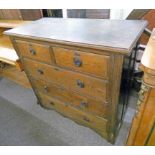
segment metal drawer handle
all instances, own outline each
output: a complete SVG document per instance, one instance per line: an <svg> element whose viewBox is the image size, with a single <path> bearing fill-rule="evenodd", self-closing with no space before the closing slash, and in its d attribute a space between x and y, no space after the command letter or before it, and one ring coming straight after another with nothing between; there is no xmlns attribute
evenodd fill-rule
<svg viewBox="0 0 155 155"><path fill-rule="evenodd" d="M36 70L38 71L38 73L42 75L43 74L45 73L40 69Z"/></svg>
<svg viewBox="0 0 155 155"><path fill-rule="evenodd" d="M32 55L36 55L36 51L34 49L30 48L30 52Z"/></svg>
<svg viewBox="0 0 155 155"><path fill-rule="evenodd" d="M51 101L50 104L54 106L55 104L55 103Z"/></svg>
<svg viewBox="0 0 155 155"><path fill-rule="evenodd" d="M66 101L64 104L67 108L68 104Z"/></svg>
<svg viewBox="0 0 155 155"><path fill-rule="evenodd" d="M84 115L83 119L84 121L89 122L91 121L86 117Z"/></svg>
<svg viewBox="0 0 155 155"><path fill-rule="evenodd" d="M86 107L84 108L88 107L88 103L84 101L83 100L80 104L81 107Z"/></svg>
<svg viewBox="0 0 155 155"><path fill-rule="evenodd" d="M44 89L47 94L49 91L48 87L46 86L44 86Z"/></svg>
<svg viewBox="0 0 155 155"><path fill-rule="evenodd" d="M74 57L73 62L74 60L74 65L78 67L80 67L82 64L82 62L80 58L78 57Z"/></svg>
<svg viewBox="0 0 155 155"><path fill-rule="evenodd" d="M84 84L81 80L77 80L77 86L81 87L79 88L84 88Z"/></svg>

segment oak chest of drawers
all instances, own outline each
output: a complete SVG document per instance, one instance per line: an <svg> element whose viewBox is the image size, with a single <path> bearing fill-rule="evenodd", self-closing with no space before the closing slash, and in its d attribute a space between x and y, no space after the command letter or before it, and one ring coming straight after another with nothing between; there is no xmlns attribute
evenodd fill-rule
<svg viewBox="0 0 155 155"><path fill-rule="evenodd" d="M123 112L123 107L121 102L119 102L121 79L123 67L124 56L131 54L133 49L136 45L137 41L147 24L146 21L101 20L85 19L68 19L44 18L25 25L5 32L5 34L9 35L12 42L22 62L25 71L32 85L32 87L37 97L40 104L44 107L49 109L53 109L77 122L94 130L109 141L114 142L117 132L122 120L120 116Z"/></svg>

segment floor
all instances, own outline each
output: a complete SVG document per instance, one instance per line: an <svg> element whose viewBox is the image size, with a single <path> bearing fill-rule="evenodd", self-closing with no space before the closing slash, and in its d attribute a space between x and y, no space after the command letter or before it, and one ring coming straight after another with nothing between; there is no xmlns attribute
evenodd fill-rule
<svg viewBox="0 0 155 155"><path fill-rule="evenodd" d="M42 145L55 146L87 146L91 145L100 146L105 146L112 145L105 140L100 136L89 128L81 126L77 124L71 120L64 117L52 110L47 110L42 108L36 104L37 100L32 90L21 87L23 86L18 85L13 82L6 79L1 79L0 82L0 145L4 146L5 145L33 145L38 146ZM124 122L122 126L116 141L115 145L124 145L126 141L127 136L133 116L135 112L136 101L137 99L137 94L134 92L132 92L128 109L124 119Z"/></svg>

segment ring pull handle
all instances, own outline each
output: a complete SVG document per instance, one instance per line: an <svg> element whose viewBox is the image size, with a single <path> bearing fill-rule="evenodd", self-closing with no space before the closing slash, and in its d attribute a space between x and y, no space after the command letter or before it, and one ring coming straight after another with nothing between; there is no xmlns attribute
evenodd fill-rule
<svg viewBox="0 0 155 155"><path fill-rule="evenodd" d="M53 107L55 104L55 103L51 101L50 103Z"/></svg>
<svg viewBox="0 0 155 155"><path fill-rule="evenodd" d="M43 74L44 74L43 70L39 69L38 70L37 69L38 73L42 75Z"/></svg>
<svg viewBox="0 0 155 155"><path fill-rule="evenodd" d="M82 60L78 57L74 57L73 60L75 66L80 67L82 64Z"/></svg>
<svg viewBox="0 0 155 155"><path fill-rule="evenodd" d="M36 55L36 51L32 48L31 49L31 46L29 50L32 55Z"/></svg>
<svg viewBox="0 0 155 155"><path fill-rule="evenodd" d="M49 91L48 87L46 86L44 86L44 89L47 94Z"/></svg>
<svg viewBox="0 0 155 155"><path fill-rule="evenodd" d="M66 102L64 102L64 105L67 107L69 104Z"/></svg>
<svg viewBox="0 0 155 155"><path fill-rule="evenodd" d="M84 115L83 119L84 121L89 122L91 121L86 117Z"/></svg>
<svg viewBox="0 0 155 155"><path fill-rule="evenodd" d="M77 82L77 86L81 87L79 88L84 88L84 83L80 80L75 81Z"/></svg>
<svg viewBox="0 0 155 155"><path fill-rule="evenodd" d="M88 107L88 103L84 101L83 100L80 104L80 107L86 107L84 108Z"/></svg>

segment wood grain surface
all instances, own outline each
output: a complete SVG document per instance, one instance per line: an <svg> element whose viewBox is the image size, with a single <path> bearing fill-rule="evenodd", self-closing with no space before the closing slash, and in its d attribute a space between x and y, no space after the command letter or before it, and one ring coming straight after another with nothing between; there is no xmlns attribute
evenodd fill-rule
<svg viewBox="0 0 155 155"><path fill-rule="evenodd" d="M53 82L70 90L77 91L81 93L89 96L93 96L96 100L103 101L107 101L107 92L108 82L106 81L95 78L81 74L71 71L59 68L59 67L52 66L42 63L24 58L24 66L25 68L31 76L37 79L39 79L44 80L48 82L53 81ZM78 86L78 81L79 81L83 84L82 88L79 84Z"/></svg>
<svg viewBox="0 0 155 155"><path fill-rule="evenodd" d="M102 78L108 79L108 69L110 65L110 61L109 58L110 56L94 54L93 53L89 53L89 50L88 53L80 51L67 49L55 47L53 47L53 50L55 58L57 65L71 69L79 71L84 73L88 73L99 77Z"/></svg>

